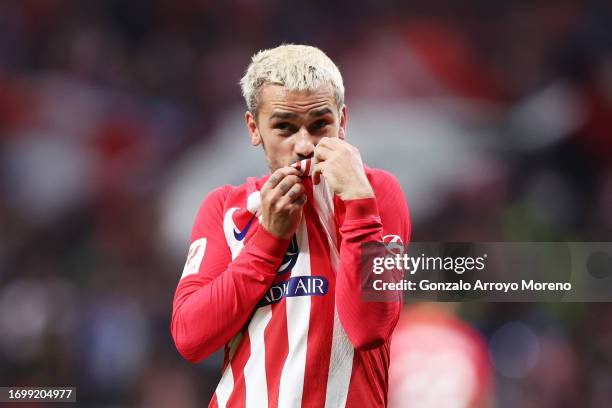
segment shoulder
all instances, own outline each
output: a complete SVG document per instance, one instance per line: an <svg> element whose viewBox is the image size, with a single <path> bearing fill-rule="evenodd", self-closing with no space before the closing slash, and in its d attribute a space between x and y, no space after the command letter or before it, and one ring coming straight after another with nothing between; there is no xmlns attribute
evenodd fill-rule
<svg viewBox="0 0 612 408"><path fill-rule="evenodd" d="M252 193L259 190L259 186L265 177L259 178L249 177L244 184L234 185L227 184L219 187L209 192L202 201L199 208L199 214L206 213L213 216L217 215L222 216L226 208L234 206L240 207L245 205L247 197Z"/></svg>
<svg viewBox="0 0 612 408"><path fill-rule="evenodd" d="M378 179L396 179L396 178L392 173L388 171L383 169L364 166L366 173L366 174L369 178L372 177Z"/></svg>
<svg viewBox="0 0 612 408"><path fill-rule="evenodd" d="M392 191L398 191L402 192L401 186L398 180L395 175L386 170L377 168L371 168L366 166L365 169L368 179L377 196Z"/></svg>
<svg viewBox="0 0 612 408"><path fill-rule="evenodd" d="M200 206L201 209L207 207L216 207L218 206L223 207L224 203L230 194L235 191L238 187L230 185L223 185L209 192L204 198Z"/></svg>
<svg viewBox="0 0 612 408"><path fill-rule="evenodd" d="M407 212L408 201L401 185L397 178L393 174L386 170L366 167L366 174L371 184L380 210L393 212L398 211Z"/></svg>
<svg viewBox="0 0 612 408"><path fill-rule="evenodd" d="M218 187L206 194L200 204L196 217L197 224L209 220L216 219L221 220L223 217L224 210L228 201L240 191L241 186L234 186L229 184Z"/></svg>
<svg viewBox="0 0 612 408"><path fill-rule="evenodd" d="M209 235L211 231L222 231L224 215L227 205L231 202L232 198L240 188L240 186L227 185L223 185L211 191L205 196L200 205L196 214L195 220L192 231L192 240L196 237L204 235Z"/></svg>
<svg viewBox="0 0 612 408"><path fill-rule="evenodd" d="M411 235L411 224L407 198L397 178L391 173L385 170L379 169L366 168L366 173L374 191L376 198L377 205L379 210L385 233L389 235L399 235L404 242L409 242Z"/></svg>

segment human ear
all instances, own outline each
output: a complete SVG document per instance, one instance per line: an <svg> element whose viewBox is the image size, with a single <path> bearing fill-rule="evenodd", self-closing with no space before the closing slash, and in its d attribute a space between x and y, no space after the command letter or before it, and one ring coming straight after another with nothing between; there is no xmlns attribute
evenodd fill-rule
<svg viewBox="0 0 612 408"><path fill-rule="evenodd" d="M346 106L347 105L343 105L340 112L340 120L338 136L341 140L345 140L346 136L347 113Z"/></svg>
<svg viewBox="0 0 612 408"><path fill-rule="evenodd" d="M245 114L245 120L248 132L250 137L251 143L253 146L257 146L262 143L261 135L260 134L255 118L251 112L247 111Z"/></svg>

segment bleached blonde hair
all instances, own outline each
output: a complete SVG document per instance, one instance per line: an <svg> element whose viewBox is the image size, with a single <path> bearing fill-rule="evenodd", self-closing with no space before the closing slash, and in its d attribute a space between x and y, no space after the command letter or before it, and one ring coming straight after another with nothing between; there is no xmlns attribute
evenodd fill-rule
<svg viewBox="0 0 612 408"><path fill-rule="evenodd" d="M326 84L331 84L339 111L344 104L344 89L343 80L338 68L330 58L321 50L312 46L289 44L284 44L275 48L262 50L253 55L251 62L240 82L242 93L249 111L256 117L259 103L259 95L262 88L265 84L275 84L283 86L291 91L313 91Z"/></svg>

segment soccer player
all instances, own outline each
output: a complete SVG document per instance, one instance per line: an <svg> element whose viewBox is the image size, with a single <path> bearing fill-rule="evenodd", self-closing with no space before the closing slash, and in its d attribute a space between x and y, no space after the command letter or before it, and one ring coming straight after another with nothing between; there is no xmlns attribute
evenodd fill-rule
<svg viewBox="0 0 612 408"><path fill-rule="evenodd" d="M335 64L319 49L302 45L283 45L256 53L240 83L248 110L244 116L252 146L262 145L271 174L260 178L249 178L240 186L225 185L209 193L197 213L186 263L174 297L171 331L178 350L189 361L198 362L224 345L225 354L222 377L210 403L210 407L385 407L387 400L390 337L400 315L401 294L386 302L365 302L361 297L360 255L362 243L387 240L407 242L410 235L409 214L404 194L397 180L389 172L364 166L359 151L346 141L347 111L341 74Z"/></svg>

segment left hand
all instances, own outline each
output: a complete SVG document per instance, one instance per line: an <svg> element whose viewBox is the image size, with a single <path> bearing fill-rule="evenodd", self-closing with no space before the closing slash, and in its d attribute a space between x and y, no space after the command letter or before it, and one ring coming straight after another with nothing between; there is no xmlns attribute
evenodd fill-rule
<svg viewBox="0 0 612 408"><path fill-rule="evenodd" d="M339 138L334 138L324 137L319 142L315 148L314 153L315 163L314 172L322 174L334 193L340 196L343 201L364 198L373 198L374 194L373 190L366 175L359 150L345 141Z"/></svg>

